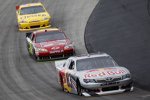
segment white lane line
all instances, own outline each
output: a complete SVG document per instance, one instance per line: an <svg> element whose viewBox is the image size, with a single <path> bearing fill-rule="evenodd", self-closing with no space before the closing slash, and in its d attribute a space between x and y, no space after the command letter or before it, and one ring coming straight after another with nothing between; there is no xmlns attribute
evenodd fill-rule
<svg viewBox="0 0 150 100"><path fill-rule="evenodd" d="M142 98L146 98L150 97L150 94L146 95L143 95Z"/></svg>

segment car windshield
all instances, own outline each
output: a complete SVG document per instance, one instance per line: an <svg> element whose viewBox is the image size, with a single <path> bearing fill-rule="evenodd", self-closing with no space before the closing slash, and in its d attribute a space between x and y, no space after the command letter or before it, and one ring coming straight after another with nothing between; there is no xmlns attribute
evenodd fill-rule
<svg viewBox="0 0 150 100"><path fill-rule="evenodd" d="M67 37L65 37L64 33L57 31L52 31L48 32L39 34L36 35L36 43L46 42L47 41L59 40L63 40Z"/></svg>
<svg viewBox="0 0 150 100"><path fill-rule="evenodd" d="M41 6L33 6L29 7L21 8L20 13L20 15L31 14L39 13L44 12L45 12L44 8Z"/></svg>
<svg viewBox="0 0 150 100"><path fill-rule="evenodd" d="M89 58L77 60L76 65L77 69L76 67L77 71L81 71L93 69L104 68L109 67L113 67L117 65L114 60L110 57L106 56L108 57L104 56L105 57L99 57Z"/></svg>

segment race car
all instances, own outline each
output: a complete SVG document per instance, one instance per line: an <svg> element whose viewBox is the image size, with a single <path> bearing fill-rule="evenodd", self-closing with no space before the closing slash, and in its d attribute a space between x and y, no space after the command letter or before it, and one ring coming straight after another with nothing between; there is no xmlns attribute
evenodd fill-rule
<svg viewBox="0 0 150 100"><path fill-rule="evenodd" d="M26 33L26 39L27 47L29 54L35 58L35 60L39 61L40 60L55 59L66 58L70 56L74 55L75 51L74 50L74 46L72 41L70 41L70 39L66 37L65 33L59 29L55 28L48 28L50 29L45 29L39 30L32 32Z"/></svg>
<svg viewBox="0 0 150 100"><path fill-rule="evenodd" d="M97 53L95 54L90 54L86 55L69 57L66 61L62 61L61 63L56 62L55 65L57 70L58 78L58 82L59 82L62 89L64 91L71 93L77 94L81 96L85 96L104 95L108 94L121 93L127 91L133 91L133 84L132 80L131 75L128 69L124 67L119 66L113 59L111 56L105 53Z"/></svg>
<svg viewBox="0 0 150 100"><path fill-rule="evenodd" d="M51 17L44 7L42 3L28 3L30 4L25 4L17 6L16 7L16 11L18 26L20 31L29 31L38 29L49 28L51 26L50 23Z"/></svg>

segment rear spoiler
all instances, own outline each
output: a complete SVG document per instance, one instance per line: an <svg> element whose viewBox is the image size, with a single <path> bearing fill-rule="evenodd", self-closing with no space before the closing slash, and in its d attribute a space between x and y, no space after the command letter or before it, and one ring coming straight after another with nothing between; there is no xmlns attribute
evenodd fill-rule
<svg viewBox="0 0 150 100"><path fill-rule="evenodd" d="M28 32L27 34L26 32L26 37L30 37L32 32Z"/></svg>

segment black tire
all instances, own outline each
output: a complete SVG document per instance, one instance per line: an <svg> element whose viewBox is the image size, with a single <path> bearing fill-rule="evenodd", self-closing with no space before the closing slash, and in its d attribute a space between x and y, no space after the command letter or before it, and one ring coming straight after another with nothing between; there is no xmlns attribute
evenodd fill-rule
<svg viewBox="0 0 150 100"><path fill-rule="evenodd" d="M79 96L82 96L82 88L78 79L76 83L77 83L77 92Z"/></svg>
<svg viewBox="0 0 150 100"><path fill-rule="evenodd" d="M33 56L34 60L39 61L40 59L40 57L36 56L35 51L33 51Z"/></svg>

